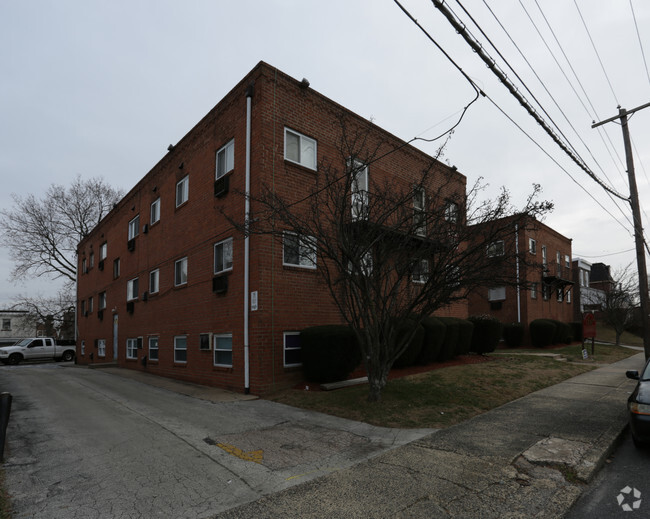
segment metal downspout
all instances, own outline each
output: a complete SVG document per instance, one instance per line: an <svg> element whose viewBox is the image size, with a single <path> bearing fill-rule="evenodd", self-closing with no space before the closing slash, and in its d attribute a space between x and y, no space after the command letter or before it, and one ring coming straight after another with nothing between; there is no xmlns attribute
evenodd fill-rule
<svg viewBox="0 0 650 519"><path fill-rule="evenodd" d="M521 324L521 300L520 277L519 254L519 246L518 239L519 237L518 224L515 224L515 237L516 259L516 284L517 306L517 322Z"/></svg>
<svg viewBox="0 0 650 519"><path fill-rule="evenodd" d="M253 90L253 84L251 83L246 90L246 154L245 177L245 210L244 265L244 373L245 379L244 389L246 394L250 394L250 366L249 355L250 351L249 338L249 299L250 251L249 234L250 212L250 172L251 142L251 110Z"/></svg>

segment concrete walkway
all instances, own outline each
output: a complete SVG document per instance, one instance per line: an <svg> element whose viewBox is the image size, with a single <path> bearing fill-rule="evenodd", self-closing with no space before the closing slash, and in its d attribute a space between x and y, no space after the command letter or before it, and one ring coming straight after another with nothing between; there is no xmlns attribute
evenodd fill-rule
<svg viewBox="0 0 650 519"><path fill-rule="evenodd" d="M505 518L562 517L578 498L586 482L590 481L614 446L627 423L626 399L636 383L626 378L625 370L641 369L644 363L643 353L601 368L531 394L467 421L387 452L354 466L268 496L220 514L219 518L259 518L354 517L365 518L422 517Z"/></svg>

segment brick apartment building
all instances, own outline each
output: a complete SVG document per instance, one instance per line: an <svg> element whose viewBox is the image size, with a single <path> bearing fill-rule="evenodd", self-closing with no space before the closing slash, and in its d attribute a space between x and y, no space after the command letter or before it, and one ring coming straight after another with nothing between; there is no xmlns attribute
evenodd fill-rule
<svg viewBox="0 0 650 519"><path fill-rule="evenodd" d="M321 161L340 161L341 117L369 130L368 147L383 141L396 150L389 158L372 163L365 169L365 183L390 181L398 185L411 185L424 168L432 165L453 179L444 188L464 196L466 177L309 88L307 80L298 81L261 61L135 185L135 186L79 245L77 360L82 364L116 361L118 365L163 376L260 394L301 381L299 330L309 326L342 322L325 285L295 238L287 235L283 244L271 236L250 234L247 241L223 214L244 220L246 181L249 177L252 199L267 185L284 197L300 198L317 182ZM468 316L466 303L458 303L445 310L445 315ZM570 255L570 246L561 249Z"/></svg>
<svg viewBox="0 0 650 519"><path fill-rule="evenodd" d="M523 258L515 264L507 266L513 271L511 276L527 286L528 290L511 286L495 286L477 290L469 296L469 315L488 314L495 316L503 323L519 322L527 325L532 321L539 318L546 318L569 322L573 320L573 307L572 300L573 278L571 264L571 239L565 237L543 223L535 221L533 225L528 225L513 235L512 243L502 243L494 244L493 251L509 250L520 254Z"/></svg>

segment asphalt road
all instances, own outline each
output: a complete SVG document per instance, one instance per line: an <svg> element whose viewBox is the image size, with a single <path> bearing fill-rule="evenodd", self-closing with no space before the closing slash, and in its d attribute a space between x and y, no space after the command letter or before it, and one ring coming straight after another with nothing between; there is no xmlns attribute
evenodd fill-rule
<svg viewBox="0 0 650 519"><path fill-rule="evenodd" d="M0 391L12 392L13 400L4 465L7 489L12 497L15 518L79 518L88 519L104 517L153 518L203 518L321 475L342 469L431 432L385 429L305 411L262 400L220 403L206 401L95 370L50 363L0 367Z"/></svg>
<svg viewBox="0 0 650 519"><path fill-rule="evenodd" d="M628 431L622 442L610 458L604 467L566 517L570 519L596 519L625 518L630 519L650 517L650 480L647 476L650 472L650 448L639 449L634 446Z"/></svg>

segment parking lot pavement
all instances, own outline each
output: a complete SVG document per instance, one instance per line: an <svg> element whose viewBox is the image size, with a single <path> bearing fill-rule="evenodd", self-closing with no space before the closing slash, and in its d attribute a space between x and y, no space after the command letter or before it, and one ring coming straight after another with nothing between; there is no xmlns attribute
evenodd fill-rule
<svg viewBox="0 0 650 519"><path fill-rule="evenodd" d="M43 364L0 367L0 390L12 393L13 401L4 466L7 489L12 497L15 517L68 517L72 518L113 517L210 517L219 512L323 475L339 471L428 434L433 430L404 430L380 428L262 400L224 401L186 385L184 394L170 386L158 387L134 378L119 376L100 370L77 369L49 363Z"/></svg>

